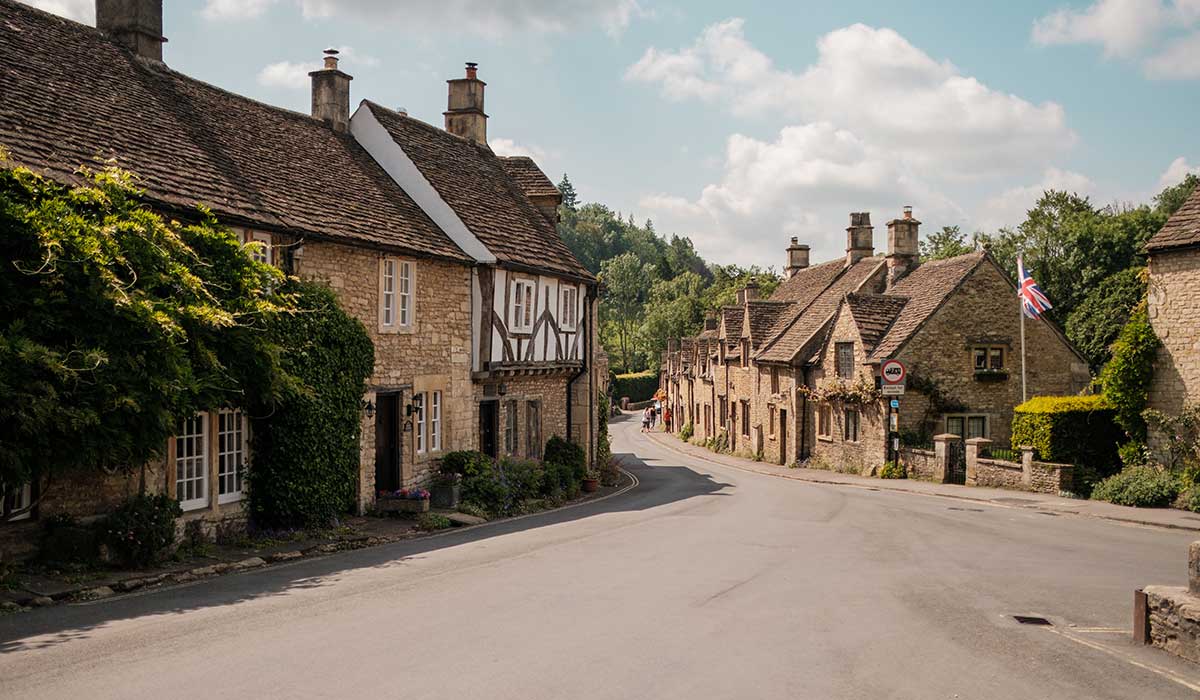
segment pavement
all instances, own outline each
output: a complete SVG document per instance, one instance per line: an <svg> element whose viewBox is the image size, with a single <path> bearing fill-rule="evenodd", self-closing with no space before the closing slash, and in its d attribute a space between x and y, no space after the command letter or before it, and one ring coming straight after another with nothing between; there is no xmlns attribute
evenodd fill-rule
<svg viewBox="0 0 1200 700"><path fill-rule="evenodd" d="M1095 518L1054 515L1001 504L778 478L680 452L625 420L613 424L614 450L637 482L631 490L574 508L240 573L198 583L0 617L0 698L331 698L358 697L542 699L581 698L1190 698L1200 691L1198 667L1130 640L1132 591L1145 584L1185 584L1188 532ZM1018 625L1013 615L1044 616L1052 625Z"/></svg>

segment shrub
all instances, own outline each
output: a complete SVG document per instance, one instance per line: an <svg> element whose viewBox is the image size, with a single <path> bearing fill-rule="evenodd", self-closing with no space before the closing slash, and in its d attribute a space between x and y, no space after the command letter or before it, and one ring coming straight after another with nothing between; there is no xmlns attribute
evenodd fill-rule
<svg viewBox="0 0 1200 700"><path fill-rule="evenodd" d="M544 480L544 469L542 465L536 462L505 457L501 462L501 478L506 482L509 492L509 497L515 504L527 499L539 497Z"/></svg>
<svg viewBox="0 0 1200 700"><path fill-rule="evenodd" d="M1067 397L1035 397L1015 407L1012 428L1012 449L1025 445L1034 447L1039 458L1046 461L1094 467L1102 475L1110 475L1118 466L1117 440L1120 433L1114 421L1114 413L1103 396L1071 396Z"/></svg>
<svg viewBox="0 0 1200 700"><path fill-rule="evenodd" d="M576 481L583 479L587 469L586 458L584 451L581 447L569 441L563 439L555 435L548 440L543 453L545 462L563 465L571 469Z"/></svg>
<svg viewBox="0 0 1200 700"><path fill-rule="evenodd" d="M1144 303L1131 316L1112 347L1112 358L1102 370L1099 379L1105 398L1115 411L1115 419L1131 440L1144 440L1146 436L1146 422L1142 415L1146 407L1153 374L1153 361L1160 343L1149 322Z"/></svg>
<svg viewBox="0 0 1200 700"><path fill-rule="evenodd" d="M879 472L879 478L884 479L907 479L907 473L905 465L898 461L889 461L883 465Z"/></svg>
<svg viewBox="0 0 1200 700"><path fill-rule="evenodd" d="M446 516L439 514L426 512L419 515L417 519L417 525L419 529L426 531L435 531L450 528L453 524Z"/></svg>
<svg viewBox="0 0 1200 700"><path fill-rule="evenodd" d="M693 424L690 420L682 427L679 434L679 438L685 442L690 440L694 433L694 428Z"/></svg>
<svg viewBox="0 0 1200 700"><path fill-rule="evenodd" d="M580 482L583 477L578 475L575 469L568 465L552 462L547 462L543 464L544 472L543 485L541 495L552 500L570 499L576 497L580 490Z"/></svg>
<svg viewBox="0 0 1200 700"><path fill-rule="evenodd" d="M631 402L640 402L652 399L655 392L659 387L660 380L659 373L653 370L648 370L644 372L616 375L612 388L613 395L619 400L623 397L628 397Z"/></svg>
<svg viewBox="0 0 1200 700"><path fill-rule="evenodd" d="M598 428L598 435L596 451L596 460L601 476L602 483L606 486L614 486L619 482L620 473L612 457L611 444L608 427L610 401L608 395L602 393L598 398L597 408Z"/></svg>
<svg viewBox="0 0 1200 700"><path fill-rule="evenodd" d="M443 460L443 469L462 474L461 498L464 502L472 504L490 513L499 514L506 513L512 501L511 491L498 464L484 453L463 451L448 454Z"/></svg>
<svg viewBox="0 0 1200 700"><path fill-rule="evenodd" d="M131 497L98 523L97 530L100 541L107 546L117 561L126 566L143 567L153 564L164 558L175 541L176 531L175 520L183 514L178 502L164 494L156 495L143 495Z"/></svg>
<svg viewBox="0 0 1200 700"><path fill-rule="evenodd" d="M278 361L300 382L286 388L277 407L257 406L252 413L270 418L254 421L252 466L248 472L250 514L257 527L270 528L324 527L353 507L360 460L361 401L374 363L374 347L362 323L341 309L332 290L320 284L289 281L285 290L296 295L301 312L280 317L269 324L268 333L283 350Z"/></svg>
<svg viewBox="0 0 1200 700"><path fill-rule="evenodd" d="M1153 466L1136 466L1124 470L1098 483L1092 491L1091 498L1109 502L1119 505L1139 507L1169 507L1180 492L1180 484L1178 478L1173 474Z"/></svg>

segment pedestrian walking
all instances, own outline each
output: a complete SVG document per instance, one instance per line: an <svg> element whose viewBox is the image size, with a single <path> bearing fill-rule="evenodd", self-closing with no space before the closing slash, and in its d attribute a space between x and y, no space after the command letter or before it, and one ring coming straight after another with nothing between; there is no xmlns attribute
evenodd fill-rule
<svg viewBox="0 0 1200 700"><path fill-rule="evenodd" d="M656 399L650 408L650 426L652 429L657 426L659 416L661 412L662 403Z"/></svg>
<svg viewBox="0 0 1200 700"><path fill-rule="evenodd" d="M664 430L667 432L671 432L672 421L673 415L670 407L664 408L663 418Z"/></svg>
<svg viewBox="0 0 1200 700"><path fill-rule="evenodd" d="M642 422L642 432L647 432L650 430L652 423L651 417L653 413L653 408L649 406L643 411Z"/></svg>

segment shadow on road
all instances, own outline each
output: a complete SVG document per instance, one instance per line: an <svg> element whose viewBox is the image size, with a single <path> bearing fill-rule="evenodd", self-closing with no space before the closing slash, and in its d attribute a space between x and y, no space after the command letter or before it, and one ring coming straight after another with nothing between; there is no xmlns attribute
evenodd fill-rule
<svg viewBox="0 0 1200 700"><path fill-rule="evenodd" d="M339 574L357 569L394 566L440 549L469 544L524 531L585 519L599 514L640 511L701 496L712 495L729 486L686 467L672 465L650 466L630 453L614 454L624 469L634 474L640 482L635 489L602 501L585 503L574 507L502 521L425 538L333 554L323 558L303 560L295 564L265 568L243 574L221 577L179 587L147 592L95 603L61 606L0 617L0 654L47 648L88 637L90 631L108 623L154 615L179 614L333 584ZM612 422L627 420L623 415Z"/></svg>

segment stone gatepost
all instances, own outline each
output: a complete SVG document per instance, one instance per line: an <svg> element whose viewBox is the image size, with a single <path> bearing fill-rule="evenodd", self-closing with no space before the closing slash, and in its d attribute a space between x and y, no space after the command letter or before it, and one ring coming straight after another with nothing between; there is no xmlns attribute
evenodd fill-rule
<svg viewBox="0 0 1200 700"><path fill-rule="evenodd" d="M1200 596L1200 541L1190 543L1189 550L1188 577L1188 585L1189 593L1196 596Z"/></svg>
<svg viewBox="0 0 1200 700"><path fill-rule="evenodd" d="M1032 483L1032 467L1035 448L1031 446L1020 446L1022 470L1022 485L1028 488Z"/></svg>
<svg viewBox="0 0 1200 700"><path fill-rule="evenodd" d="M934 461L934 471L933 478L935 482L942 483L946 483L949 473L949 444L960 439L958 435L948 434L940 434L933 437L935 458Z"/></svg>
<svg viewBox="0 0 1200 700"><path fill-rule="evenodd" d="M986 438L971 438L966 441L966 485L977 485L978 461L980 457L980 453L984 448L993 442Z"/></svg>

